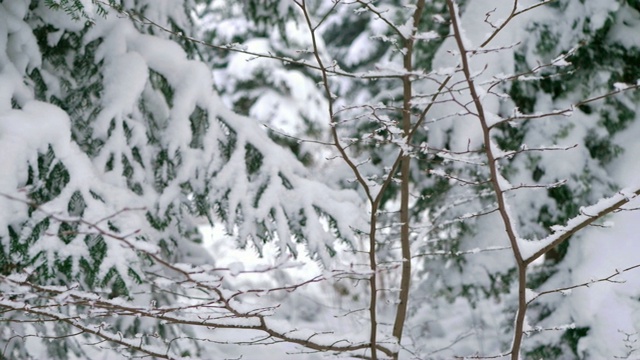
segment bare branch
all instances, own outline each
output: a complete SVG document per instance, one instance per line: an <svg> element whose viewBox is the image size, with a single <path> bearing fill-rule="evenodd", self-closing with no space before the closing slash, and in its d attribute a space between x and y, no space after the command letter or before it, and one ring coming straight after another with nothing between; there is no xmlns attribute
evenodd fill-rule
<svg viewBox="0 0 640 360"><path fill-rule="evenodd" d="M620 281L614 280L614 278L626 272L640 268L640 263L620 270L615 269L615 272L608 276L601 278L592 280L578 284L570 286L544 291L538 293L533 297L526 303L530 304L536 300L541 296L555 293L559 293L564 295L568 292L574 289L584 287L588 287L595 284L603 282L616 283L624 283L624 281Z"/></svg>

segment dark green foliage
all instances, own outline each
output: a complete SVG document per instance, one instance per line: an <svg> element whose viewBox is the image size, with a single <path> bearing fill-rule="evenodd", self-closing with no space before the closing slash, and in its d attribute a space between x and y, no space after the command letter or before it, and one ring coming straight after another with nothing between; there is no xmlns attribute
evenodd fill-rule
<svg viewBox="0 0 640 360"><path fill-rule="evenodd" d="M154 164L154 186L158 192L162 192L176 176L176 169L179 165L180 161L179 153L177 152L173 158L169 155L167 150L161 150L155 159Z"/></svg>
<svg viewBox="0 0 640 360"><path fill-rule="evenodd" d="M555 346L546 345L542 345L535 348L531 350L526 352L525 359L552 359L561 358L563 354L563 351L561 347Z"/></svg>
<svg viewBox="0 0 640 360"><path fill-rule="evenodd" d="M537 54L547 57L551 57L555 56L556 47L558 43L560 36L557 32L557 30L553 30L548 24L538 24L534 23L533 27L538 35L538 40L536 44L536 50Z"/></svg>
<svg viewBox="0 0 640 360"><path fill-rule="evenodd" d="M452 186L451 182L446 178L434 176L428 186L423 186L420 191L420 197L417 202L418 209L425 209L436 208L444 205L448 200L446 195ZM433 165L433 162L428 163Z"/></svg>
<svg viewBox="0 0 640 360"><path fill-rule="evenodd" d="M338 26L332 27L323 33L323 37L327 43L338 48L348 47L353 43L355 39L365 31L370 22L370 18L366 15L356 16L354 14L352 21L349 22L349 26L339 27ZM345 62L343 57L339 56L336 59L341 68L347 71L355 72L363 67L367 67L373 64L386 54L388 50L386 46L382 43L379 43L374 50L368 59L363 59L360 63L348 64Z"/></svg>
<svg viewBox="0 0 640 360"><path fill-rule="evenodd" d="M149 223L154 229L159 230L163 230L167 228L172 222L172 215L173 205L171 205L165 210L164 214L158 214L160 213L155 214L150 211L146 211L146 217Z"/></svg>
<svg viewBox="0 0 640 360"><path fill-rule="evenodd" d="M522 81L516 80L511 83L511 87L509 89L509 95L514 102L519 111L524 114L529 114L533 113L536 102L536 92L539 88L538 82ZM527 65L525 56L526 48L521 52L514 52L515 72L518 73L525 73L530 70Z"/></svg>
<svg viewBox="0 0 640 360"><path fill-rule="evenodd" d="M602 108L600 113L601 117L601 123L610 134L614 134L625 129L631 121L635 120L635 112L617 98L608 98L603 101L607 106ZM639 49L638 57L637 61L640 61L640 51ZM640 80L640 72L638 75Z"/></svg>
<svg viewBox="0 0 640 360"><path fill-rule="evenodd" d="M36 68L32 71L31 76L32 81L33 79L34 87L34 91L36 98L44 100L46 100L46 96L47 86L44 81L41 74L40 69Z"/></svg>
<svg viewBox="0 0 640 360"><path fill-rule="evenodd" d="M96 285L97 277L100 267L100 266L106 255L107 246L102 236L96 235L84 235L84 241L87 247L91 249L90 255L91 259L83 258L79 260L79 265L82 270L83 278L84 282L88 288L92 288Z"/></svg>
<svg viewBox="0 0 640 360"><path fill-rule="evenodd" d="M28 250L29 246L40 239L44 234L50 225L50 218L46 217L30 229L30 233L26 238L26 241L23 242L16 238L12 238L12 240L19 240L12 243L11 252L19 254L26 257L28 254Z"/></svg>
<svg viewBox="0 0 640 360"><path fill-rule="evenodd" d="M103 89L99 63L94 62L94 54L101 42L96 40L84 45L81 34L66 31L52 47L49 43L48 38L60 30L50 25L46 25L34 28L34 34L44 58L58 71L66 75L59 80L63 91L62 94L52 93L48 96L46 84L42 81L40 72L37 68L29 75L37 86L36 96L39 100L49 102L58 106L69 114L73 123L72 130L72 137L85 152L91 156L97 155L105 140L93 137L91 125L100 110L98 99ZM76 51L80 47L84 51Z"/></svg>
<svg viewBox="0 0 640 360"><path fill-rule="evenodd" d="M56 259L54 266L55 270L54 271L56 277L62 277L62 283L67 283L71 280L75 278L75 274L72 271L72 257L68 257L64 259Z"/></svg>
<svg viewBox="0 0 640 360"><path fill-rule="evenodd" d="M29 165L28 178L25 185L32 186L29 196L35 204L40 204L45 203L57 197L61 192L70 180L68 171L62 162L56 160L55 152L50 145L48 151L43 154L39 154L37 160L37 166L35 169L31 164Z"/></svg>
<svg viewBox="0 0 640 360"><path fill-rule="evenodd" d="M46 180L45 187L47 190L47 194L43 197L53 198L59 195L69 181L69 174L64 165L60 162L55 164Z"/></svg>
<svg viewBox="0 0 640 360"><path fill-rule="evenodd" d="M133 158L136 162L138 164L143 168L145 168L145 165L142 159L139 148L137 146L133 146L131 150L131 155L132 153Z"/></svg>
<svg viewBox="0 0 640 360"><path fill-rule="evenodd" d="M149 82L153 85L154 89L159 90L164 96L166 103L169 107L173 106L174 89L170 85L167 79L161 74L153 70L149 70Z"/></svg>
<svg viewBox="0 0 640 360"><path fill-rule="evenodd" d="M257 27L257 36L267 36L272 28L277 27L282 35L284 36L284 40L287 41L285 26L286 20L294 17L293 6L284 6L280 0L242 0L243 8L248 17ZM285 11L283 14L280 10L285 7Z"/></svg>
<svg viewBox="0 0 640 360"><path fill-rule="evenodd" d="M585 354L578 353L578 343L582 337L586 336L589 331L589 327L577 327L573 329L568 329L562 336L563 342L567 344L575 356L579 358L583 358Z"/></svg>
<svg viewBox="0 0 640 360"><path fill-rule="evenodd" d="M68 208L67 208L69 215L74 216L81 218L87 205L81 192L76 190L71 197L69 201Z"/></svg>
<svg viewBox="0 0 640 360"><path fill-rule="evenodd" d="M526 134L527 126L514 126L508 123L504 123L497 126L496 127L497 132L494 138L500 148L506 151L515 151L520 149Z"/></svg>
<svg viewBox="0 0 640 360"><path fill-rule="evenodd" d="M101 282L101 286L106 288L108 286L111 290L109 294L108 293L108 298L127 297L129 296L129 291L125 283L120 275L115 268L111 268L107 273Z"/></svg>
<svg viewBox="0 0 640 360"><path fill-rule="evenodd" d="M431 69L431 63L436 52L442 43L449 34L449 30L450 20L448 10L446 5L446 1L440 0L426 1L421 23L422 27L419 31L424 32L434 31L439 37L428 41L417 41L415 47L416 58L414 67L426 70ZM458 4L463 11L465 1L457 1ZM436 16L440 17L443 20L436 20Z"/></svg>
<svg viewBox="0 0 640 360"><path fill-rule="evenodd" d="M78 228L77 223L62 222L59 227L58 234L58 238L68 245L72 241L75 239L78 234L77 231Z"/></svg>
<svg viewBox="0 0 640 360"><path fill-rule="evenodd" d="M111 153L105 165L104 171L107 172L113 171L115 158L113 153Z"/></svg>
<svg viewBox="0 0 640 360"><path fill-rule="evenodd" d="M19 235L13 227L8 226L9 244L10 244L8 254L3 246L0 250L0 271L3 275L7 275L15 271L19 271L22 267L20 259L28 249L28 246L25 246L20 242ZM17 252L18 256L11 255Z"/></svg>
<svg viewBox="0 0 640 360"><path fill-rule="evenodd" d="M636 10L640 12L640 0L626 0L627 4Z"/></svg>
<svg viewBox="0 0 640 360"><path fill-rule="evenodd" d="M589 151L592 158L597 159L604 165L609 163L623 151L622 147L616 144L612 144L609 137L599 137L594 131L590 131L585 139L585 145Z"/></svg>
<svg viewBox="0 0 640 360"><path fill-rule="evenodd" d="M509 94L512 99L517 103L519 111L524 114L532 114L535 104L535 97L531 96L533 94L527 94L526 89L525 91L526 84L517 81L512 84Z"/></svg>
<svg viewBox="0 0 640 360"><path fill-rule="evenodd" d="M498 301L502 298L503 294L507 294L513 287L513 286L517 281L517 270L514 268L510 268L507 272L503 273L488 273L490 284L489 288L480 288L484 293L484 298L490 298L494 299Z"/></svg>
<svg viewBox="0 0 640 360"><path fill-rule="evenodd" d="M296 155L297 159L306 166L311 166L314 162L314 156L310 153L303 150L303 146L302 142L294 138L284 136L277 132L273 131L269 131L269 135L272 140L276 143L282 146L290 149L292 153Z"/></svg>
<svg viewBox="0 0 640 360"><path fill-rule="evenodd" d="M207 132L208 126L209 128L208 113L199 107L196 107L196 110L191 114L190 119L191 128L192 134L192 140L190 146L193 148L202 148L203 146L204 137Z"/></svg>
<svg viewBox="0 0 640 360"><path fill-rule="evenodd" d="M263 155L253 146L248 143L245 147L245 158L247 169L247 173L249 176L254 175L259 171L262 165L263 159Z"/></svg>
<svg viewBox="0 0 640 360"><path fill-rule="evenodd" d="M79 0L44 0L45 5L55 10L59 10L63 11L68 14L71 18L77 21L84 20L87 22L87 25L91 25L93 23L92 19L85 10L84 4ZM98 15L104 16L107 10L105 9L104 5L100 4L96 4L96 11ZM115 6L115 0L108 0L110 4Z"/></svg>

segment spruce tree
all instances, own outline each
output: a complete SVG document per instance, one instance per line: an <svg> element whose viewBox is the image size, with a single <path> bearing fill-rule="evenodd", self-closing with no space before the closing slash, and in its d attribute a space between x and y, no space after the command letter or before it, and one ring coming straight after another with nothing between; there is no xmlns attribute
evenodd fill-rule
<svg viewBox="0 0 640 360"><path fill-rule="evenodd" d="M210 68L200 60L196 47L181 36L195 32L190 12L195 2L116 2L11 0L0 2L0 58L2 85L0 96L0 138L2 169L0 188L0 259L3 317L3 358L90 358L101 347L89 345L108 341L105 351L154 356L198 356L201 346L194 342L199 330L150 315L161 307L184 319L203 314L192 314L179 303L194 300L194 274L215 269L215 257L204 251L198 227L202 220L224 224L242 246L251 241L259 250L266 241L276 239L283 257L298 253L298 242L305 244L314 257L327 262L336 244L336 234L349 234L358 212L351 210L359 201L347 191L335 191L310 179L308 171L290 152L272 141L257 122L228 110L213 88ZM223 279L211 274L212 284ZM136 315L126 307L142 311Z"/></svg>
<svg viewBox="0 0 640 360"><path fill-rule="evenodd" d="M638 72L632 66L637 60L638 44L629 40L638 16L637 9L627 2L609 2L596 5L573 1L561 1L542 6L513 21L508 35L495 38L496 57L477 61L474 74L479 85L492 90L483 100L486 110L498 119L514 118L491 129L496 150L501 155L499 169L509 185L515 188L506 197L520 237L535 241L544 238L576 216L585 215L583 208L638 183L629 174L635 166L632 153L635 147L624 129L635 129ZM637 327L632 315L637 309L632 288L611 286L614 296L603 295L609 291L581 286L637 265L637 261L625 255L633 248L626 236L634 215L624 212L613 219L621 219L620 229L602 230L602 223L583 230L545 255L544 262L530 267L527 284L535 293L579 285L572 295L563 291L535 298L529 307L524 358L603 358L615 356L627 358L636 351L633 342ZM496 208L490 202L469 204L462 232L448 240L471 254L460 257L447 269L427 262L430 277L423 285L431 301L421 305L420 312L430 321L420 329L442 337L451 355L501 353L510 346L517 276L509 256L504 257L504 227L495 215L474 217ZM472 130L474 115L459 105L470 101L461 91L456 104L444 105L433 114L443 116L430 127L430 145L455 151L476 150L481 155L486 145L478 141L479 131ZM480 158L451 157L459 163L443 172L455 181L462 179L480 195L488 175ZM476 39L477 24L483 22L475 2L470 2L462 12L462 23L466 28L470 43L480 43L486 39ZM436 57L434 67L447 66L443 62L455 48L445 43ZM462 322L473 331L451 331L449 324ZM438 286L449 299L449 305L437 299ZM492 11L484 23L501 18ZM600 315L600 309L615 306L606 316Z"/></svg>
<svg viewBox="0 0 640 360"><path fill-rule="evenodd" d="M527 157L511 164L514 177L533 183L546 183L567 180L566 184L545 191L521 204L526 209L521 220L527 236L543 238L553 224L562 223L582 213L582 208L637 182L630 173L637 170L634 141L629 134L636 132L638 92L627 88L636 86L640 77L636 64L640 59L640 44L634 40L640 15L638 5L632 2L616 1L593 4L567 0L552 3L526 25L531 35L515 53L516 69L520 70L553 60L560 54L569 54L567 66L545 69L536 80L516 81L509 90L514 102L523 113L550 111L575 106L570 119L529 122L518 128L506 129L501 139L505 147L510 148L541 141L566 146L577 145L560 165L550 151ZM633 314L638 312L637 296L632 289L636 281L622 285L604 285L587 289L576 289L571 295L542 297L532 310L532 321L542 328L551 328L571 324L569 329L535 333L528 348L528 356L548 359L630 357L637 351L633 342L639 329L637 318ZM607 231L596 226L576 235L553 250L531 276L532 285L544 290L569 286L604 277L636 264L637 260L626 255L635 248L628 237L628 227L633 223L634 214L623 212L609 219L617 225Z"/></svg>

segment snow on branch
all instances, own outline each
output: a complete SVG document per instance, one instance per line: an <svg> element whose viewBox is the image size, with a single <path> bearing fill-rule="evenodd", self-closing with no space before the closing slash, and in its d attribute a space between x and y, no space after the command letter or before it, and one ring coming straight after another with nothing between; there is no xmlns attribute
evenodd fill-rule
<svg viewBox="0 0 640 360"><path fill-rule="evenodd" d="M348 352L371 348L367 342L312 330L294 330L269 316L279 305L270 303L265 296L275 292L290 292L309 284L328 280L325 275L318 275L301 282L269 288L256 288L241 290L230 290L226 288L223 280L226 273L234 269L218 269L208 265L200 266L167 261L154 251L150 252L130 239L111 232L95 224L83 222L93 230L143 254L165 270L164 274L172 274L170 278L158 276L159 269L150 275L155 286L153 291L157 293L170 293L178 296L181 301L166 305L157 305L154 300L148 304L141 304L139 299L122 297L112 298L107 291L84 291L78 285L58 286L39 285L29 280L34 269L26 269L21 274L0 275L0 308L31 314L43 321L55 320L66 323L87 335L92 335L98 339L122 345L131 350L166 359L178 359L167 343L154 334L140 333L135 335L112 332L105 321L112 317L156 320L167 326L177 327L186 325L209 329L253 330L265 333L267 337L250 340L250 344L266 344L285 341L319 351L334 352ZM49 300L34 306L30 304L34 296ZM390 350L382 345L376 345L384 354L391 354ZM248 297L264 299L252 305ZM99 324L91 319L100 319ZM140 338L151 340L142 342Z"/></svg>
<svg viewBox="0 0 640 360"><path fill-rule="evenodd" d="M230 232L237 226L241 237L254 239L258 246L266 238L275 238L282 243L282 250L296 252L296 240L307 243L312 252L327 260L327 249L332 247L338 235L349 240L352 227L359 228L359 196L348 190L336 190L312 180L308 170L289 152L272 141L261 126L252 119L238 115L227 109L213 89L210 69L203 63L191 59L175 41L144 34L134 26L133 19L112 14L104 18L97 18L82 40L95 53L89 52L85 55L102 74L101 92L90 110L80 116L94 116L88 140L102 144L94 154L82 153L88 145L72 142L71 126L77 119L54 105L26 99L22 101L21 108L2 112L0 127L5 134L14 134L24 142L16 143L3 141L0 145L6 154L14 152L19 155L1 158L3 169L16 177L3 179L0 185L1 193L25 200L19 192L33 193L33 188L25 188L28 167L35 168L37 153L46 153L49 145L63 176L69 178L59 195L36 202L45 209L66 209L74 196L80 196L84 215L96 219L124 208L145 208L148 214L126 213L109 220L124 232L138 231L145 241L158 242L162 239L183 237L179 228L195 227L188 217L178 226L177 219L194 197L205 201L211 212L216 207L224 213ZM26 217L28 206L4 197L1 202L9 208L20 208L0 217L1 231L6 232L7 225L16 224ZM337 226L328 230L324 218ZM46 251L53 255L57 250L48 245ZM22 75L14 73L18 85ZM14 87L14 93L23 92L20 87ZM208 216L205 209L200 209L200 215ZM111 255L108 259L125 259Z"/></svg>
<svg viewBox="0 0 640 360"><path fill-rule="evenodd" d="M524 261L528 265L561 243L580 230L590 225L607 215L618 210L624 205L635 199L640 193L640 186L636 186L623 189L611 197L602 199L597 204L580 208L580 214L570 220L563 226L554 226L550 235L540 240L532 240L518 239L518 245L522 253Z"/></svg>

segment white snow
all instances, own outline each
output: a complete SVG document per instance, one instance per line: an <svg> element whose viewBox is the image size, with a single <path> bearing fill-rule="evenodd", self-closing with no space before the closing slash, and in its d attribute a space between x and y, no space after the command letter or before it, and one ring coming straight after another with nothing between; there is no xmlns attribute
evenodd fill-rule
<svg viewBox="0 0 640 360"><path fill-rule="evenodd" d="M612 197L602 199L596 204L589 206L580 208L581 214L571 219L564 225L560 225L554 226L550 235L540 240L527 240L519 239L519 245L521 246L523 258L528 259L546 246L552 243L569 232L573 232L578 226L581 226L594 217L602 213L620 201L629 202L637 197L636 192L640 192L640 185L623 189Z"/></svg>
<svg viewBox="0 0 640 360"><path fill-rule="evenodd" d="M219 289L222 295L238 297L233 303L241 312L265 308L269 325L290 337L326 345L368 342L367 319L360 316L363 290L361 282L372 274L363 260L340 245L317 209L338 220L338 231L352 241L353 230L367 231L365 204L355 191L333 189L334 182L320 183L338 171L317 166L318 175L307 170L286 150L273 144L260 124L297 135L299 117L328 126L325 95L303 72L269 60L233 55L222 81L230 92L262 71L268 80L245 118L223 106L231 100L216 95L210 68L189 58L180 45L158 36L143 35L126 17L98 17L82 41L101 41L96 59L104 91L91 107L97 111L91 134L105 142L98 155L89 158L71 139L72 119L58 106L34 100L33 84L24 80L31 69L39 68L48 88L46 97L66 95L54 66L42 67L42 57L29 25L23 20L29 9L25 0L0 3L0 170L0 195L0 220L0 238L7 238L7 226L23 223L28 217L26 181L29 167L37 168L37 155L51 148L70 174L70 182L56 198L40 206L30 221L36 222L49 215L59 217L28 250L51 262L71 257L73 272L80 273L79 260L91 256L82 235L65 244L57 235L61 220L78 221L65 215L71 193L81 192L87 205L79 233L103 231L107 250L98 277L115 269L131 287L135 285L126 274L131 268L144 275L138 252L160 255L159 239L176 240L176 257L183 256L175 266L190 273L191 279ZM591 281L593 286L574 289L556 309L557 323L592 327L577 347L594 357L621 356L624 332L637 333L640 320L637 310L638 275L631 272L615 276L626 285L596 281L637 263L637 212L622 211L601 222L613 229L590 227L572 239L570 250L558 273L564 285ZM619 200L631 200L624 208L638 207L638 120L613 138L627 150L604 169L589 162L588 150L552 151L580 143L599 120L576 111L569 123L557 118L531 121L541 124L524 139L530 147L552 143L539 157L545 171L540 183L555 183L585 166L600 175L607 172L626 189L581 210L581 215L551 228L552 234L540 240L517 238L525 260ZM424 286L408 332L429 331L430 352L454 343L456 355L499 348L502 335L483 330L491 326L498 331L506 319L503 304L480 302L472 307L460 297L448 302L429 293L433 287ZM469 272L457 280L454 261L438 263L451 281L461 284L488 284L488 276L513 266L508 251L489 252L508 248L501 219L494 212L478 221L474 242L464 243L455 255L466 255ZM178 228L194 226L189 215L161 230L151 228L145 214L179 216L191 193L206 190L212 204L220 200L228 210L227 237L217 227L210 257L199 247L182 238ZM464 111L452 113L450 101L434 107L428 145L437 150L450 137L450 151L477 150L484 144L477 117ZM510 104L502 89L487 91L491 82L515 71L510 50L475 54L469 58L490 127L498 123ZM520 211L545 205L546 197L520 193L517 184L526 184L530 173L518 168L507 176L497 175L500 189L508 192L508 214L513 224L521 223ZM227 326L257 326L257 318L239 319L191 298L157 308L158 314L176 305L194 305L178 318ZM473 0L466 3L461 17L465 46L473 51L492 29L483 19L496 4ZM455 64L458 56L450 38L436 57L433 74L414 73L416 77L453 75L455 100L466 105L470 100ZM352 66L368 58L381 40L393 42L385 22L378 20L348 48L345 61ZM597 0L580 5L571 0L566 21L577 18L580 29L589 16L591 29L598 29L619 4ZM45 41L53 47L69 32L78 32L85 24L70 21L67 15L40 6L34 12L59 31L50 33ZM150 17L184 24L187 20L178 0L144 0ZM611 33L611 38L628 47L637 43L637 39L626 35L639 25L631 12L624 12ZM196 335L221 341L252 341L264 333L199 329ZM190 147L193 137L189 118L198 107L207 113L208 129L199 148ZM498 36L492 46L507 46L526 36L526 16ZM261 358L279 358L289 351L291 357L322 358L322 354L300 354L299 347L288 344L260 354ZM61 302L76 296L89 301L106 301L97 293L50 286L49 290L65 292L54 299ZM131 302L123 298L108 300L115 306L130 306L149 311L150 290L142 286L138 297ZM534 114L540 114L570 105L570 99L559 100L539 94ZM442 159L475 169L487 166L475 155L450 155L443 151ZM179 171L175 178L169 178L169 164L156 174L153 167L160 151L165 149ZM398 63L382 61L371 72L358 74L396 75L406 73ZM292 294L271 289L308 280L316 275L333 280L314 283ZM218 344L210 348L215 357L242 357L253 352ZM245 160L250 147L264 155L259 172L249 175ZM165 78L173 93L170 102L149 80L151 70ZM270 53L276 34L272 38L251 40L241 45L253 51ZM126 158L131 160L134 146L141 148L141 163L134 161L130 178L123 176ZM232 38L251 26L229 20L224 37ZM308 45L307 31L286 24L294 42ZM494 205L483 208L464 209L454 221L471 220ZM232 132L236 142L227 159L220 156L220 146ZM158 144L147 144L151 118L157 122ZM503 151L492 141L490 147L501 161L521 154ZM168 290L177 285L169 278L157 277L153 285ZM107 216L127 241L107 235ZM3 306L24 310L28 304L0 297ZM133 339L124 339L133 346L153 336L138 330ZM393 264L380 269L381 279L393 282ZM490 17L495 25L505 18L509 7L503 7ZM142 196L127 189L127 181L141 182ZM414 31L411 19L398 27L405 37ZM89 17L96 12L92 0L81 0ZM415 34L419 41L433 40L438 34L432 32ZM551 61L556 67L571 65L562 54ZM443 281L439 274L428 272L420 281ZM526 289L526 301L537 299L540 289ZM307 252L316 251L325 266L322 270ZM283 14L294 6L281 1L277 10ZM339 249L335 259L327 257L327 246ZM26 281L26 274L12 274L10 281ZM181 288L189 294L197 294L192 282ZM402 346L423 346L407 336ZM122 335L110 328L104 336L121 339ZM299 245L291 236L295 231L307 242ZM437 242L458 234L433 234ZM426 95L434 85L415 84ZM399 287L391 282L383 289L394 294ZM259 236L271 234L275 240L264 244ZM614 90L626 90L630 84L614 83ZM161 189L155 187L156 176L166 180ZM322 300L337 307L333 310L316 304ZM289 261L289 252L297 253L300 263ZM395 138L395 144L408 150L405 140ZM448 176L444 169L433 169L431 174ZM148 345L151 350L165 352L164 346ZM113 170L104 170L113 155ZM395 347L397 339L381 336ZM236 250L237 241L246 246L245 251ZM306 226L296 227L297 221L304 217ZM99 194L105 201L94 199L89 192ZM341 330L335 334L323 332L328 328ZM361 161L361 167L372 166L371 161ZM437 250L433 258L450 252ZM385 304L393 304L398 300L388 297ZM398 127L386 128L398 136ZM188 181L194 190L181 188ZM152 108L144 114L140 104ZM567 129L567 137L554 136ZM53 309L47 316L61 316ZM101 310L77 318L83 320ZM459 332L470 328L478 333Z"/></svg>

